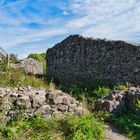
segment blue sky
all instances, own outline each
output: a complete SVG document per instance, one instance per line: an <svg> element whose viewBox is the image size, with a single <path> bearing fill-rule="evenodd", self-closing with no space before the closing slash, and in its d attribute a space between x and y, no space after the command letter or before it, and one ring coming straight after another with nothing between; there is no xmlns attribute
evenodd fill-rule
<svg viewBox="0 0 140 140"><path fill-rule="evenodd" d="M57 43L71 34L80 34L86 36L91 36L95 38L104 38L118 40L126 40L132 42L140 43L140 0L0 0L0 44L7 52L12 53L18 54L19 58L24 58L30 53L38 53L45 52L49 48L53 46Z"/></svg>

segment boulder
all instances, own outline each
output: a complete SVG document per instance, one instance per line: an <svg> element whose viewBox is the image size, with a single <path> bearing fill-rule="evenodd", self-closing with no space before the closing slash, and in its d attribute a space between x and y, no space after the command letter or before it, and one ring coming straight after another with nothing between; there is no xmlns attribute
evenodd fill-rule
<svg viewBox="0 0 140 140"><path fill-rule="evenodd" d="M23 68L24 69L26 73L31 74L38 75L42 75L43 73L43 64L37 60L32 58L28 58L24 59L15 64L11 64L12 67L15 68Z"/></svg>

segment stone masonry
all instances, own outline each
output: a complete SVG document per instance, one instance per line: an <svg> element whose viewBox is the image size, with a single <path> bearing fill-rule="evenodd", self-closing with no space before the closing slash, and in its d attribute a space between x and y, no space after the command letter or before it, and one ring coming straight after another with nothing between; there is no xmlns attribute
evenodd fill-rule
<svg viewBox="0 0 140 140"><path fill-rule="evenodd" d="M74 83L77 81L85 80L88 81L95 81L97 80L103 83L108 84L116 85L117 84L124 84L129 83L133 85L140 85L140 45L138 45L122 41L111 41L103 39L103 40L99 39L87 38L77 35L72 35L67 38L60 43L56 44L54 47L47 50L47 56L46 60L47 66L47 72L48 76L57 80L62 84L69 84Z"/></svg>

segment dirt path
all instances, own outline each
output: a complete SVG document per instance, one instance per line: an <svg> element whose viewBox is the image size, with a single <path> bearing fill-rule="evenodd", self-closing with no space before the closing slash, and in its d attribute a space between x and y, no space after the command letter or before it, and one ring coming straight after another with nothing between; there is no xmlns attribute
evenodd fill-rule
<svg viewBox="0 0 140 140"><path fill-rule="evenodd" d="M107 125L105 126L106 128L106 140L130 140L130 139L120 134L119 130L113 126L111 125Z"/></svg>

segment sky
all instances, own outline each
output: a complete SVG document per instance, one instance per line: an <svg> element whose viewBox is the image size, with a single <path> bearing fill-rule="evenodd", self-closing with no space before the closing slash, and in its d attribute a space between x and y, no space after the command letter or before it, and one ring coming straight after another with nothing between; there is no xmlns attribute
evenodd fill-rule
<svg viewBox="0 0 140 140"><path fill-rule="evenodd" d="M9 53L13 53L17 54L19 58L23 58L27 57L31 53L39 53L46 52L47 49L54 46L56 43L60 42L68 36L72 34L79 34L84 36L88 36L96 38L105 38L113 40L126 40L131 42L140 43L140 0L0 0L0 45Z"/></svg>

